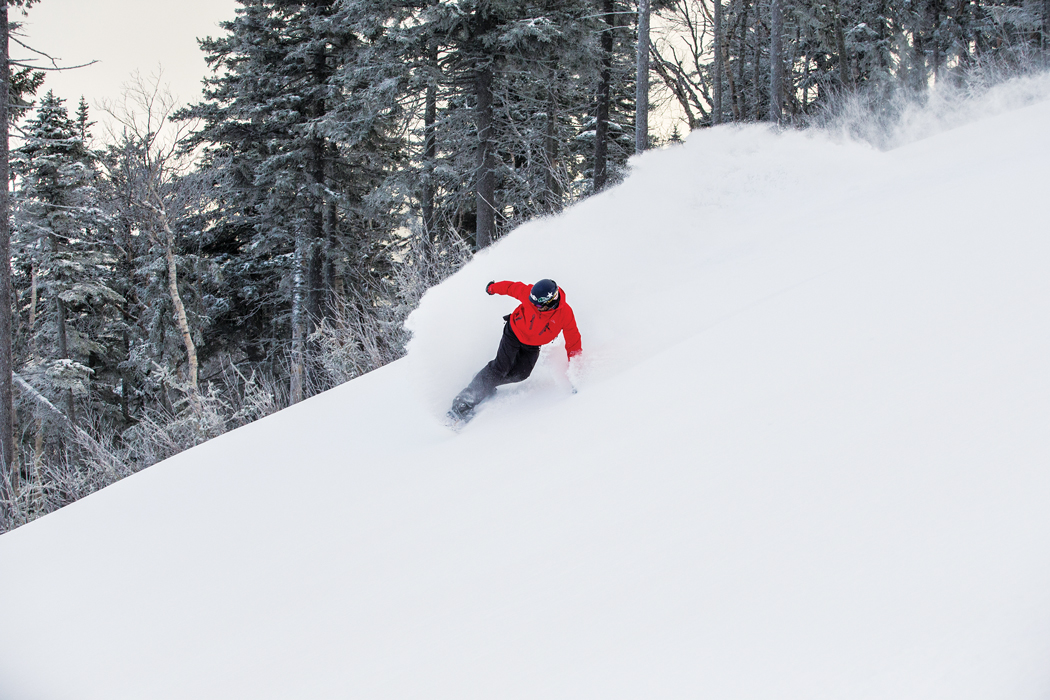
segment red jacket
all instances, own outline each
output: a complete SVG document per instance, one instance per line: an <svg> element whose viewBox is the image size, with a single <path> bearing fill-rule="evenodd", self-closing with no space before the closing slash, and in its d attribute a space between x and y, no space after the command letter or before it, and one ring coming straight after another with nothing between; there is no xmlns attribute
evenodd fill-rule
<svg viewBox="0 0 1050 700"><path fill-rule="evenodd" d="M518 282L501 281L491 283L486 290L491 294L499 294L513 297L522 302L510 316L511 327L518 340L524 344L536 346L544 345L555 340L559 333L564 332L566 353L569 359L582 352L581 340L572 309L567 303L564 290L559 287L560 304L555 308L548 311L541 311L529 300L531 286Z"/></svg>

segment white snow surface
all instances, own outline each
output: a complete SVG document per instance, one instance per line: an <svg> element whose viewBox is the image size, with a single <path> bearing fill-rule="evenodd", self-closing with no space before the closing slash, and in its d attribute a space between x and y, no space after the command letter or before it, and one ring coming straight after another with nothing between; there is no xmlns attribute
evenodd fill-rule
<svg viewBox="0 0 1050 700"><path fill-rule="evenodd" d="M1009 82L941 121L918 118L919 136L885 152L832 135L729 126L694 133L685 145L638 157L628 181L555 217L524 225L426 296L408 323L415 335L407 358L147 470L0 538L0 700L455 699L732 699L1045 700L1050 696L1050 248L1046 201L1050 159L1050 76ZM533 280L557 279L577 315L585 353L571 395L562 343L545 349L532 379L501 390L458 435L441 424L451 398L496 351L502 320L517 302L483 293L489 279Z"/></svg>

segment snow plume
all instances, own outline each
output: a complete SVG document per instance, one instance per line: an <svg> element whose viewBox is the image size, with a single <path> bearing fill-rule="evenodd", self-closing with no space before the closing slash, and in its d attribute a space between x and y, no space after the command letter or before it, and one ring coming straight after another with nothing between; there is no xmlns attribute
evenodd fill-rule
<svg viewBox="0 0 1050 700"><path fill-rule="evenodd" d="M617 188L587 200L558 216L530 222L485 252L452 279L429 292L406 325L414 335L408 351L426 402L434 413L443 413L449 400L496 351L503 316L517 305L511 299L484 295L485 284L492 279L512 279L531 283L547 276L559 282L578 315L585 338L587 374L616 372L690 333L698 310L691 299L678 296L683 279L690 279L697 297L740 301L773 293L781 281L775 269L759 278L738 275L723 257L741 254L760 241L785 240L817 230L851 231L876 238L885 221L860 214L871 207L870 194L859 189L856 183L894 177L892 163L872 149L890 150L975 122L1041 102L1050 96L1050 73L1041 72L1006 80L990 68L973 68L963 89L945 83L920 98L899 90L875 114L861 97L852 100L823 128L778 133L767 125L731 126L694 132L683 147L648 153L631 161L634 176ZM556 384L563 373L564 357L560 345L544 348L538 375ZM710 310L713 319L733 311L717 305Z"/></svg>
<svg viewBox="0 0 1050 700"><path fill-rule="evenodd" d="M862 143L839 144L821 133L776 132L764 125L695 131L684 146L648 153L632 161L632 177L618 187L588 199L559 216L530 222L482 253L447 282L429 291L406 323L413 335L407 359L418 373L418 383L433 413L443 413L450 399L495 352L504 316L518 304L507 297L488 297L484 291L487 281L509 279L532 283L543 278L554 278L565 290L584 336L585 382L618 373L765 298L795 284L800 270L812 268L797 237L811 234L815 216L824 231L857 227L855 210L864 206L864 193L855 191L856 175L880 167L877 152ZM543 350L536 376L557 385L564 376L565 356L560 342ZM754 265L750 256L762 245L791 256L791 261L770 260L760 272L744 274L741 266ZM803 203L812 197L816 186L822 200L854 203L813 211ZM783 215L800 206L800 217Z"/></svg>
<svg viewBox="0 0 1050 700"><path fill-rule="evenodd" d="M1016 69L1008 70L995 65L979 65L968 70L965 77L953 82L948 75L929 90L920 93L902 88L886 93L868 94L863 91L851 95L842 102L835 102L826 114L813 121L816 128L844 139L866 142L882 150L890 150L978 120L989 118L1043 101L1050 95L1050 72L1033 71L1018 76Z"/></svg>
<svg viewBox="0 0 1050 700"><path fill-rule="evenodd" d="M521 227L425 296L409 321L413 337L407 358L179 455L0 538L0 697L63 700L491 699L930 700L1045 700L1050 694L1050 286L1050 244L1042 208L1050 159L1050 101L1038 99L1047 78L1035 75L981 95L971 106L910 129L927 137L887 151L820 131L780 132L763 127L720 127L693 134L684 146L643 155L624 183L557 216ZM499 392L458 435L439 420L453 396L493 354L510 300L483 292L489 279L558 280L578 316L586 359L575 395L568 388L563 347L546 348L533 378Z"/></svg>

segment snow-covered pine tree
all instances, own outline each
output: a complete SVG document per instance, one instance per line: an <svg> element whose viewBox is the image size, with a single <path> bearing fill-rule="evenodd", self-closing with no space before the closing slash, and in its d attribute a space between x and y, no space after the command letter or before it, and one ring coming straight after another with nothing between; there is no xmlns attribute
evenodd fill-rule
<svg viewBox="0 0 1050 700"><path fill-rule="evenodd" d="M369 313L376 297L375 267L382 267L383 240L389 245L392 236L391 215L372 205L378 184L397 155L398 142L385 127L383 116L390 111L366 100L384 87L361 70L340 71L340 67L359 64L355 52L368 49L345 16L338 19L335 0L296 2L284 0L241 0L235 19L222 25L226 35L201 42L216 76L209 78L204 100L181 115L204 120L196 142L205 146L204 159L215 181L217 236L231 253L227 267L239 293L232 310L253 325L255 339L244 349L247 355L290 366L290 394L296 402L308 393L308 337L333 307L344 304L352 293L360 312Z"/></svg>
<svg viewBox="0 0 1050 700"><path fill-rule="evenodd" d="M13 165L18 181L13 258L30 269L31 289L22 291L31 299L26 334L28 338L24 372L44 394L60 395L69 420L75 421L75 396L87 396L92 372L89 364L104 351L87 329L93 316L105 312L105 307L123 300L111 287L110 275L113 260L98 232L107 225L98 202L96 156L86 147L79 125L70 118L62 100L49 91L24 129L24 144L14 151Z"/></svg>
<svg viewBox="0 0 1050 700"><path fill-rule="evenodd" d="M579 177L592 154L581 160L576 136L584 129L588 111L592 109L598 74L599 23L591 2L546 2L493 2L424 3L408 17L389 13L388 31L398 39L390 42L394 62L415 66L405 98L410 124L422 125L415 139L421 147L420 172L426 172L426 208L436 228L444 228L454 237L465 237L476 250L490 244L507 228L530 217L559 209L566 197L578 196ZM434 57L426 64L417 60L422 54Z"/></svg>
<svg viewBox="0 0 1050 700"><path fill-rule="evenodd" d="M119 360L114 368L115 396L119 411L119 423L121 430L132 424L134 408L145 396L141 390L144 378L150 368L134 361L133 349L142 347L147 323L145 316L155 305L153 299L145 299L141 297L142 261L148 259L149 240L140 234L136 190L134 184L141 161L140 146L134 138L124 132L118 142L107 146L100 160L105 175L99 185L110 222L110 238L114 252L114 288L123 298L118 319L111 330L116 339ZM148 359L157 359L154 352Z"/></svg>
<svg viewBox="0 0 1050 700"><path fill-rule="evenodd" d="M472 210L474 222L472 236L475 250L485 248L497 239L497 202L496 92L500 86L506 57L516 39L515 23L533 18L535 8L529 4L497 1L469 0L456 3L435 3L420 12L418 25L412 32L424 42L437 42L444 71L447 105L444 116L445 138L440 139L441 144L451 149L448 156L453 163L453 172L471 172L472 206L465 202L459 207L461 212Z"/></svg>
<svg viewBox="0 0 1050 700"><path fill-rule="evenodd" d="M521 38L504 56L501 77L496 89L495 132L499 165L496 200L504 227L513 226L531 218L560 211L566 202L576 200L587 191L586 171L591 162L591 154L574 147L575 140L588 123L588 115L594 108L599 75L600 49L599 25L590 3L556 2L549 0L536 8L540 13L534 21L549 25L545 33Z"/></svg>

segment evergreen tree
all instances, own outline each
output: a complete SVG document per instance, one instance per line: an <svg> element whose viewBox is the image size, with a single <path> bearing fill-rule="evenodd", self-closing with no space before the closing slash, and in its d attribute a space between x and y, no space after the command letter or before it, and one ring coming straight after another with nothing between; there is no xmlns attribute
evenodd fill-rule
<svg viewBox="0 0 1050 700"><path fill-rule="evenodd" d="M423 124L422 134L415 132L421 158L411 164L417 177L426 181L421 193L424 229L445 229L453 239L467 240L472 248L481 249L498 238L502 231L530 217L560 209L565 200L581 193L580 177L591 162L592 153L581 153L579 136L586 132L597 91L600 23L591 2L493 2L421 3L410 12L379 2L352 3L356 16L378 17L387 37L383 52L372 55L378 65L408 65L413 69L405 84L406 124Z"/></svg>
<svg viewBox="0 0 1050 700"><path fill-rule="evenodd" d="M32 373L51 391L63 394L68 418L75 420L74 397L88 395L91 357L100 355L102 348L87 330L85 323L108 304L121 302L121 297L108 284L112 261L98 235L105 222L97 199L95 156L85 145L86 126L70 119L62 100L49 91L25 129L25 143L15 151L13 165L19 179L14 255L21 265L30 267L32 284L27 334L29 338L26 362Z"/></svg>
<svg viewBox="0 0 1050 700"><path fill-rule="evenodd" d="M347 21L337 21L335 1L242 0L235 19L222 25L228 34L201 43L217 75L209 80L204 101L182 114L205 122L196 142L205 145L205 161L214 177L221 238L245 284L235 309L245 317L267 318L270 328L259 329L261 337L276 326L290 342L271 342L264 352L275 362L287 361L291 369L290 392L295 401L305 396L308 379L308 337L332 308L352 295L366 314L374 298L375 274L385 266L381 250L392 234L391 215L373 204L376 190L397 157L397 140L389 135L380 103L367 104L365 96L375 96L376 77L359 70L358 53L368 48Z"/></svg>

